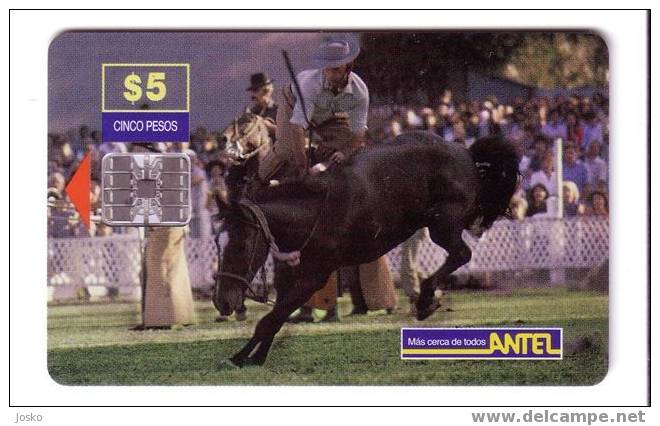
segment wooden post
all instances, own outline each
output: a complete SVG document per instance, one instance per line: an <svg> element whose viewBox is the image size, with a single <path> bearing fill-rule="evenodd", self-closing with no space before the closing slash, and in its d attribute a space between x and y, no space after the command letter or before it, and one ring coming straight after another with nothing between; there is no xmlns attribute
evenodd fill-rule
<svg viewBox="0 0 660 426"><path fill-rule="evenodd" d="M155 227L147 231L144 261L146 275L143 298L143 327L153 327L170 326L178 324L184 325L197 323L194 307L186 256L184 251L185 239L184 227Z"/></svg>
<svg viewBox="0 0 660 426"><path fill-rule="evenodd" d="M551 237L550 244L550 251L551 255L559 257L564 246L563 235L563 165L562 161L563 153L563 142L561 138L557 138L554 143L555 159L555 179L557 191L556 197L554 201L554 206ZM557 268L550 270L550 284L566 284L566 272L564 268Z"/></svg>

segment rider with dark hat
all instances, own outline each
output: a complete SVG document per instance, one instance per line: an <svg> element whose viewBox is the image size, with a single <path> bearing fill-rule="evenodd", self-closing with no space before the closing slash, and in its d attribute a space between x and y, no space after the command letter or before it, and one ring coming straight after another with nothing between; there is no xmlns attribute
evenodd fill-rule
<svg viewBox="0 0 660 426"><path fill-rule="evenodd" d="M274 80L271 80L266 73L261 72L250 75L250 86L246 89L249 93L254 104L248 108L249 112L260 116L265 119L265 123L271 139L274 139L276 131L276 121L278 106L273 100Z"/></svg>

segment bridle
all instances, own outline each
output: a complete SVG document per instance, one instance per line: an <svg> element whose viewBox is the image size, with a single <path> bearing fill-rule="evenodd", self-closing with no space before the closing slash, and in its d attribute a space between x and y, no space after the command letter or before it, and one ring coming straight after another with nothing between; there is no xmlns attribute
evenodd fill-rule
<svg viewBox="0 0 660 426"><path fill-rule="evenodd" d="M261 118L255 114L256 119L251 120L246 129L241 133L238 122L240 118L235 118L232 122L234 137L229 141L238 147L246 147L244 141L250 137L256 132L262 130L260 123ZM268 144L261 140L258 146L252 151L246 154L240 153L240 160L247 160L259 154L261 150L268 146Z"/></svg>
<svg viewBox="0 0 660 426"><path fill-rule="evenodd" d="M274 304L275 300L269 299L267 293L263 295L259 296L250 283L256 274L252 270L252 266L256 256L257 244L257 239L262 233L265 238L270 251L275 255L281 252L275 241L275 239L271 232L266 218L261 208L249 199L243 198L238 204L250 211L256 222L252 222L245 220L241 220L241 222L258 229L260 232L255 233L247 272L245 276L240 275L218 270L214 276L216 283L214 290L214 304L219 290L218 279L223 276L235 279L241 283L251 299L264 304ZM301 252L309 243L319 225L321 216L325 208L330 193L326 189L326 195L310 232L298 251ZM216 233L215 242L219 255L221 251L219 237L220 239L221 229Z"/></svg>
<svg viewBox="0 0 660 426"><path fill-rule="evenodd" d="M256 256L257 246L257 240L262 232L267 240L269 247L276 246L274 240L261 209L249 200L241 200L238 205L246 207L254 216L257 221L256 223L241 219L241 222L258 229L260 232L255 233L252 246L252 251L248 265L248 269L245 276L219 270L214 275L216 283L214 290L214 304L219 290L218 281L220 277L225 277L232 278L240 282L246 292L248 297L258 302L266 304L272 304L276 303L268 297L267 293L260 295L255 291L251 284L252 280L256 274L253 270L253 263ZM222 228L216 233L215 242L218 254L221 254L220 239Z"/></svg>

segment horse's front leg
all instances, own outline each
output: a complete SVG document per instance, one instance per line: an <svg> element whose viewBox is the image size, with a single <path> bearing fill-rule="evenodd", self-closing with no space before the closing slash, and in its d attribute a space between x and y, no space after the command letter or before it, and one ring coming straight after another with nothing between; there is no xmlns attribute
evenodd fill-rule
<svg viewBox="0 0 660 426"><path fill-rule="evenodd" d="M310 299L314 292L322 288L330 274L329 272L324 279L319 278L315 279L299 279L295 286L285 291L278 294L276 303L272 311L265 316L258 322L253 336L246 346L233 356L230 361L235 365L241 367L247 365L263 365L273 341L274 337L279 331L289 316L297 309Z"/></svg>
<svg viewBox="0 0 660 426"><path fill-rule="evenodd" d="M417 314L417 320L424 320L436 311L440 305L434 294L436 289L449 275L468 262L471 257L471 250L462 239L460 232L456 230L448 232L443 232L437 228L429 228L431 239L437 244L444 248L448 253L445 263L431 276L422 282L420 286L420 294L416 304Z"/></svg>

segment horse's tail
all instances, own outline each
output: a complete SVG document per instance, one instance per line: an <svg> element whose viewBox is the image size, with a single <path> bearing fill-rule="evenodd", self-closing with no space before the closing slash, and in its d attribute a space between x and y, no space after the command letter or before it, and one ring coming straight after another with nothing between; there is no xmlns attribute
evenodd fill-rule
<svg viewBox="0 0 660 426"><path fill-rule="evenodd" d="M477 209L473 224L480 228L479 234L490 227L496 219L507 212L511 198L516 190L519 176L519 157L513 145L509 143L500 136L489 136L476 141L469 149L478 171L480 180L480 187L477 202Z"/></svg>

